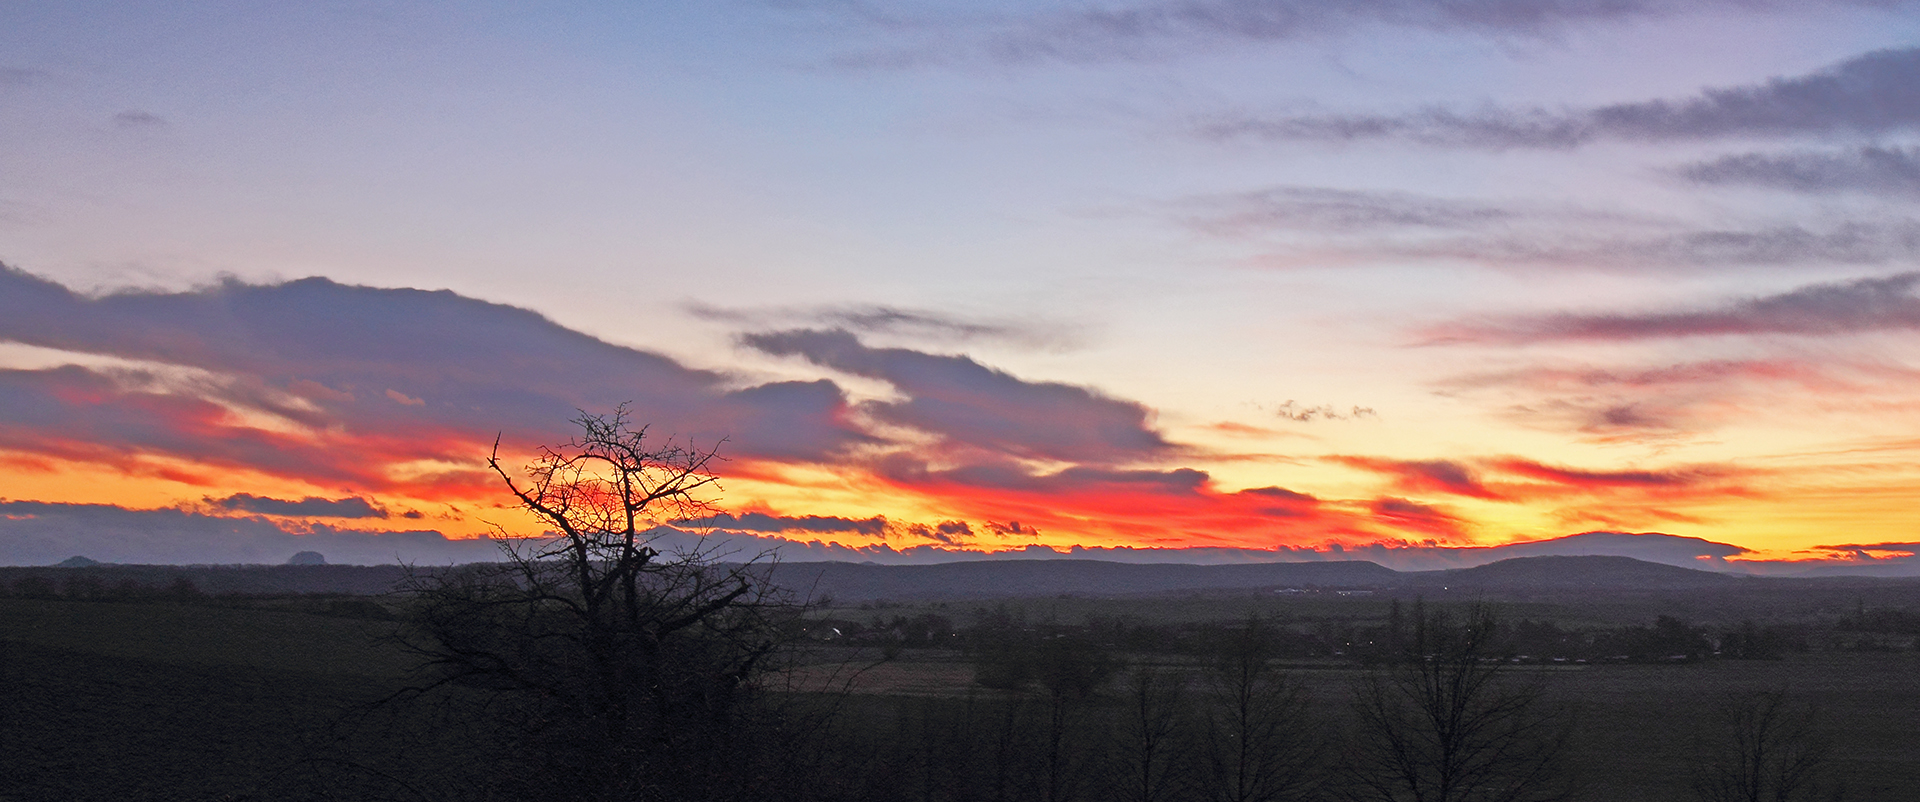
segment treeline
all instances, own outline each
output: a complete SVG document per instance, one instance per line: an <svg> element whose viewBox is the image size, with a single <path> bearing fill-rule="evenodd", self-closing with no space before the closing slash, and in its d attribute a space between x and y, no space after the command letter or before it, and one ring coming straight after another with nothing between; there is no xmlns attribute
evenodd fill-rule
<svg viewBox="0 0 1920 802"><path fill-rule="evenodd" d="M395 604L383 603L378 597L333 592L300 594L236 591L207 592L188 572L154 572L142 577L130 576L123 572L110 572L84 568L25 573L8 584L0 585L0 598L40 599L95 602L184 604L250 607L267 606L278 609L322 615L382 621L396 621Z"/></svg>
<svg viewBox="0 0 1920 802"><path fill-rule="evenodd" d="M1705 625L1662 614L1646 624L1568 628L1552 621L1527 618L1497 622L1487 657L1519 663L1687 662L1714 659L1780 659L1795 652L1856 650L1873 651L1920 647L1912 636L1920 633L1920 614L1901 609L1863 609L1854 615L1815 622ZM1024 641L1074 643L1109 653L1198 657L1217 652L1221 643L1234 638L1234 623L1154 623L1135 618L1093 616L1080 623L1030 619L1018 604L1001 604L972 610L963 624L947 614L928 612L863 619L830 616L806 622L800 634L808 640L890 648L941 648L961 650L982 665L986 676L1014 670L998 665ZM1391 601L1385 619L1269 620L1271 655L1277 659L1338 659L1368 665L1394 659L1406 646L1413 606Z"/></svg>
<svg viewBox="0 0 1920 802"><path fill-rule="evenodd" d="M100 564L74 567L0 567L0 596L86 599L137 598L189 585L207 595L350 595L373 596L389 593L414 570L405 566L311 565L138 565Z"/></svg>

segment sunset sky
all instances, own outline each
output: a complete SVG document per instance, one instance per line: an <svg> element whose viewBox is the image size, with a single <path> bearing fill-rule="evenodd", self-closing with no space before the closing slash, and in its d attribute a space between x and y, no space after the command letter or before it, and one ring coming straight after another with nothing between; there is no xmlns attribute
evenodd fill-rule
<svg viewBox="0 0 1920 802"><path fill-rule="evenodd" d="M1735 0L1130 0L1126 2L604 2L525 9L480 3L144 3L119 0L0 7L0 562L277 562L303 543L339 559L480 554L442 539L533 532L483 466L497 435L513 463L569 435L569 418L626 403L655 438L722 446L721 530L891 552L1086 547L1224 547L1319 559L1360 548L1492 545L1593 531L1662 532L1740 546L1749 560L1901 561L1920 544L1920 3Z"/></svg>

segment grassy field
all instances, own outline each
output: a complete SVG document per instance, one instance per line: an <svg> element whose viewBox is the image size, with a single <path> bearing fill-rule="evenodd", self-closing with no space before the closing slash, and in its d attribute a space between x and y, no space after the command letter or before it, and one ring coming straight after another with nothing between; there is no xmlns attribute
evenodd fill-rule
<svg viewBox="0 0 1920 802"><path fill-rule="evenodd" d="M364 718L367 703L397 688L406 676L407 656L386 640L393 623L314 613L325 606L262 601L227 605L0 599L0 800L281 799L318 761L338 758L343 738L363 744L416 742L421 733L396 735L396 729L431 730L431 723L387 721L376 734ZM1729 693L1783 688L1821 708L1852 801L1911 800L1920 775L1920 654L1831 652L1793 655L1784 660L1516 669L1546 678L1552 698L1577 711L1576 758L1589 800L1684 800L1694 740L1706 732L1715 704ZM861 700L851 710L878 710L919 700L995 694L972 686L972 667L958 651L912 650L868 668L878 651L826 655L793 685L817 689L847 684ZM1044 610L1029 606L1027 616L1150 615L1186 621L1244 618L1247 603L1208 599L1151 605L1066 599ZM1334 661L1300 660L1288 665L1324 721L1338 723L1361 668ZM1383 614L1380 600L1259 601L1263 612L1305 617L1336 612ZM967 611L957 606L931 609L964 621ZM866 611L891 616L907 609ZM336 798L361 798L343 788Z"/></svg>
<svg viewBox="0 0 1920 802"><path fill-rule="evenodd" d="M386 691L404 668L403 655L374 643L379 627L365 621L271 610L182 605L4 599L0 607L0 798L16 800L248 799L316 754L343 715Z"/></svg>

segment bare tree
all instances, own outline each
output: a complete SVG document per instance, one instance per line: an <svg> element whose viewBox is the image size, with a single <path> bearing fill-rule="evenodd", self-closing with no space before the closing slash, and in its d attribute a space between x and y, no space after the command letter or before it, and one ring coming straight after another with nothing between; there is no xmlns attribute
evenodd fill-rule
<svg viewBox="0 0 1920 802"><path fill-rule="evenodd" d="M1310 798L1314 791L1322 743L1308 720L1306 702L1300 687L1286 678L1274 664L1274 633L1269 622L1251 616L1244 626L1229 633L1208 674L1211 696L1206 724L1207 746L1204 783L1205 797L1220 802L1280 802Z"/></svg>
<svg viewBox="0 0 1920 802"><path fill-rule="evenodd" d="M1570 797L1562 758L1571 730L1570 717L1546 707L1542 685L1508 676L1493 643L1498 623L1492 611L1483 605L1470 608L1457 625L1445 612L1428 613L1416 604L1414 628L1405 652L1361 682L1355 695L1356 731L1351 741L1343 792L1350 798L1386 802L1546 802Z"/></svg>
<svg viewBox="0 0 1920 802"><path fill-rule="evenodd" d="M1116 737L1119 743L1118 760L1121 770L1114 783L1117 797L1130 802L1168 802L1181 794L1185 779L1178 769L1187 762L1186 722L1182 714L1187 702L1187 678L1182 672L1159 666L1139 665L1128 674L1124 690L1122 714Z"/></svg>
<svg viewBox="0 0 1920 802"><path fill-rule="evenodd" d="M1827 777L1831 745L1818 728L1817 711L1810 705L1793 701L1783 689L1731 696L1718 707L1718 729L1698 742L1693 787L1701 802L1792 802L1840 799L1842 793Z"/></svg>
<svg viewBox="0 0 1920 802"><path fill-rule="evenodd" d="M664 554L652 544L657 520L708 514L717 452L674 443L652 444L622 406L609 415L580 414L580 434L562 446L548 447L519 476L502 466L497 443L488 463L520 505L552 530L547 537L506 542L504 562L416 576L410 646L422 657L428 681L416 693L451 687L478 688L489 696L488 709L510 718L517 760L539 760L541 797L588 799L748 796L756 768L745 744L754 681L777 643L779 618L790 609L749 565L724 565L703 552Z"/></svg>

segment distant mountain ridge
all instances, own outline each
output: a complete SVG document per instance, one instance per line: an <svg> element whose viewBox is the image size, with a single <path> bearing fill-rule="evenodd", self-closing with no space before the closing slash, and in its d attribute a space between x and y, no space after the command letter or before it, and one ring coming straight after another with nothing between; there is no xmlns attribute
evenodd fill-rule
<svg viewBox="0 0 1920 802"><path fill-rule="evenodd" d="M763 563L755 568L806 600L830 597L840 604L878 601L984 600L993 598L1090 597L1147 597L1178 594L1369 593L1447 597L1577 597L1586 592L1680 593L1769 588L1784 592L1869 586L1889 582L1919 584L1914 578L1833 577L1829 578L1743 576L1605 555L1519 557L1466 568L1401 572L1364 560L1213 565L1060 559L975 561L925 565L880 565L843 562ZM124 584L162 590L185 578L200 592L254 594L313 593L379 594L391 591L412 576L444 569L397 566L277 565L196 566L102 565L0 567L0 588L24 592L21 581L37 577L42 592L88 586L105 593Z"/></svg>
<svg viewBox="0 0 1920 802"><path fill-rule="evenodd" d="M1429 587L1433 586L1496 589L1551 589L1670 590L1723 587L1750 579L1728 574L1656 563L1628 557L1599 555L1554 555L1533 557L1516 557L1470 568L1402 574L1396 585L1403 587Z"/></svg>
<svg viewBox="0 0 1920 802"><path fill-rule="evenodd" d="M1322 587L1376 587L1394 584L1402 574L1369 561L1310 562L1203 565L1169 563L1144 564L1068 559L1043 559L962 562L925 565L878 565L839 562L783 563L772 569L773 581L799 591L830 595L840 599L979 598L1007 595L1140 595L1186 590L1242 590L1292 585Z"/></svg>
<svg viewBox="0 0 1920 802"><path fill-rule="evenodd" d="M1069 595L1107 597L1189 592L1312 590L1537 590L1544 591L1705 589L1758 580L1616 556L1550 556L1513 558L1470 568L1401 573L1368 561L1220 565L1134 564L1088 560L1015 560L919 565L872 565L848 563L786 563L773 568L773 580L799 592L846 601L951 599Z"/></svg>

